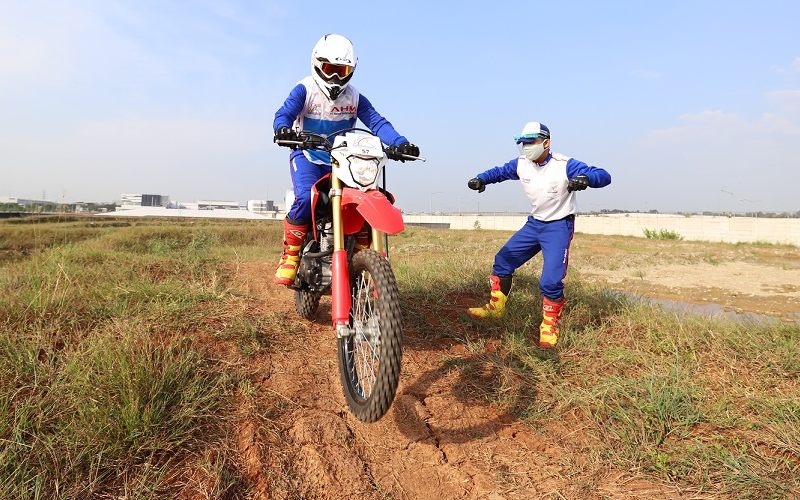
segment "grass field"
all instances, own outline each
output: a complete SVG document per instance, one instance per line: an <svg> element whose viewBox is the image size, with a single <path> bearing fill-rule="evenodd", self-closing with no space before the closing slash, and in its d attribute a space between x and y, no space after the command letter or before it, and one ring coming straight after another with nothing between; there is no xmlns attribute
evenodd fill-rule
<svg viewBox="0 0 800 500"><path fill-rule="evenodd" d="M261 222L207 222L76 218L69 220L19 220L0 222L0 498L173 497L244 498L255 488L232 429L245 411L261 424L263 440L272 448L269 483L286 498L293 498L292 451L281 449L281 410L287 403L257 394L258 360L292 346L284 340L286 330L307 328L302 321L255 306L259 298L237 283L245 263L277 261L279 225ZM738 498L778 498L800 495L800 327L790 323L746 323L676 315L629 299L570 274L562 345L556 354L535 348L530 337L540 320L536 261L522 268L516 278L508 316L494 325L476 325L459 314L466 305L479 305L486 297L486 277L494 254L510 233L486 231L438 231L410 228L393 239L391 256L401 291L407 335L428 343L450 338L464 345L469 356L442 355L439 363L461 372L487 404L510 412L537 432L565 427L563 438L575 453L565 466L574 477L611 467L632 471L690 494L721 495ZM580 261L582 249L609 246L608 253L621 260L641 259L643 252L630 250L668 242L643 239L576 235L574 261ZM717 249L760 252L759 246L721 245ZM696 248L698 243L669 241L669 249ZM495 376L482 378L488 368Z"/></svg>

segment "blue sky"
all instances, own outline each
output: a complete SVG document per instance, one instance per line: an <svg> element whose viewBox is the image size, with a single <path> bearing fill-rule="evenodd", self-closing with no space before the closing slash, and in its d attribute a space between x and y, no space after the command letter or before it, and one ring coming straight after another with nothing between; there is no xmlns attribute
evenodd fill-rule
<svg viewBox="0 0 800 500"><path fill-rule="evenodd" d="M555 2L524 5L517 2L404 2L46 1L5 0L0 18L0 195L68 200L113 200L124 192L155 192L188 202L197 199L281 199L290 184L285 151L271 144L273 115L295 83L309 72L311 47L322 34L338 31L354 42L360 62L352 82L398 130L420 146L428 163L389 164L389 186L405 210L527 211L527 202L517 182L492 185L480 196L466 189L466 181L477 173L517 156L513 137L527 120L540 120L552 128L554 149L611 172L611 186L579 194L579 209L623 208L645 210L800 210L796 188L800 167L800 36L796 36L800 1L732 2Z"/></svg>

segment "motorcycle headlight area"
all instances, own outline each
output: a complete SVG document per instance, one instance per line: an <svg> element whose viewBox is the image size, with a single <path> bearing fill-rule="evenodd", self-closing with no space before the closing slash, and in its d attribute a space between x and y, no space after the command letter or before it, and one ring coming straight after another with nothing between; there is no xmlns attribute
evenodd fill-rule
<svg viewBox="0 0 800 500"><path fill-rule="evenodd" d="M374 183L378 175L380 159L376 158L365 158L353 155L347 157L349 164L349 169L353 179L357 183L362 186L368 186Z"/></svg>

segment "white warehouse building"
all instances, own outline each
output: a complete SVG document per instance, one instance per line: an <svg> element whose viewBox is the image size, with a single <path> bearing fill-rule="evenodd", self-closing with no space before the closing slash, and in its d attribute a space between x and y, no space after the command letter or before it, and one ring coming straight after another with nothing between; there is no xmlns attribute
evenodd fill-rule
<svg viewBox="0 0 800 500"><path fill-rule="evenodd" d="M218 209L239 210L240 206L238 201L210 200L198 200L197 203L198 209L204 210L213 209Z"/></svg>
<svg viewBox="0 0 800 500"><path fill-rule="evenodd" d="M135 207L165 207L169 202L169 196L154 194L121 194L121 205L119 208L123 209Z"/></svg>
<svg viewBox="0 0 800 500"><path fill-rule="evenodd" d="M272 200L248 200L247 205L247 210L251 212L257 213L261 213L272 212L277 210L277 208Z"/></svg>

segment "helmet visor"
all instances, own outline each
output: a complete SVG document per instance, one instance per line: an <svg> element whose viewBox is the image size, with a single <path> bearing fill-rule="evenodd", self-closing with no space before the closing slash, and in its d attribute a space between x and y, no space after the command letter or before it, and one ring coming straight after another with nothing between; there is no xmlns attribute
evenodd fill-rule
<svg viewBox="0 0 800 500"><path fill-rule="evenodd" d="M330 63L328 62L323 62L320 67L320 71L325 77L330 78L338 77L339 79L343 79L350 75L354 68L350 66Z"/></svg>

